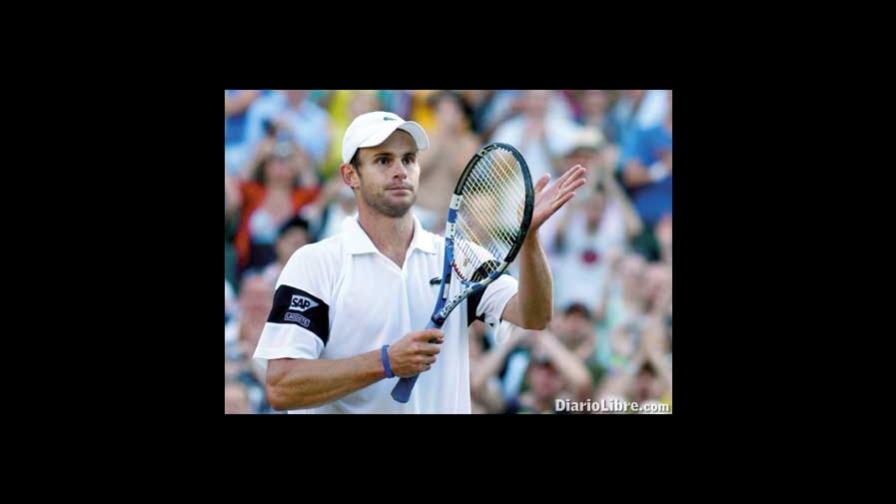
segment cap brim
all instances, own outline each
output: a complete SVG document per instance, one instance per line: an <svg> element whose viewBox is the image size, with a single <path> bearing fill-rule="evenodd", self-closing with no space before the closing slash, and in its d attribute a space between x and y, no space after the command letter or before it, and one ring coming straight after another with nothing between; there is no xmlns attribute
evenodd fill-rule
<svg viewBox="0 0 896 504"><path fill-rule="evenodd" d="M409 133L414 139L417 146L418 150L426 150L429 146L429 141L424 129L418 123L411 121L407 121L397 128Z"/></svg>
<svg viewBox="0 0 896 504"><path fill-rule="evenodd" d="M391 126L378 131L359 144L358 149L377 146L381 144L393 134L397 130L401 130L406 132L411 135L414 140L418 150L426 150L429 146L429 140L423 128L417 123L410 120L393 127Z"/></svg>

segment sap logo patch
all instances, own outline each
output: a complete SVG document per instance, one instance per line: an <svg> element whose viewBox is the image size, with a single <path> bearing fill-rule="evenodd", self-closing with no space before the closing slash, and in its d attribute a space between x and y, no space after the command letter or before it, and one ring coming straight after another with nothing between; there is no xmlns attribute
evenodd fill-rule
<svg viewBox="0 0 896 504"><path fill-rule="evenodd" d="M286 285L279 285L274 294L273 305L267 321L276 324L295 324L313 333L326 345L329 337L329 308L326 302L307 292L297 288Z"/></svg>
<svg viewBox="0 0 896 504"><path fill-rule="evenodd" d="M295 322L304 327L309 327L311 321L307 318L297 313L286 312L284 317L284 321Z"/></svg>
<svg viewBox="0 0 896 504"><path fill-rule="evenodd" d="M304 312L309 309L319 306L318 303L304 296L298 295L292 295L289 310L293 310L297 311Z"/></svg>

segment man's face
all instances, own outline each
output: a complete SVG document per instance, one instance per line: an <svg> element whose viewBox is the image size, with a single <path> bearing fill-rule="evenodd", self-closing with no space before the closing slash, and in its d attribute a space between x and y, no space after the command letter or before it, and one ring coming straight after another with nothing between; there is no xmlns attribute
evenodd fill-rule
<svg viewBox="0 0 896 504"><path fill-rule="evenodd" d="M385 142L375 147L360 149L358 154L360 162L358 182L361 198L366 206L383 215L395 218L404 216L416 201L416 194L419 182L419 166L417 162L417 147L411 136L404 131L396 130Z"/></svg>

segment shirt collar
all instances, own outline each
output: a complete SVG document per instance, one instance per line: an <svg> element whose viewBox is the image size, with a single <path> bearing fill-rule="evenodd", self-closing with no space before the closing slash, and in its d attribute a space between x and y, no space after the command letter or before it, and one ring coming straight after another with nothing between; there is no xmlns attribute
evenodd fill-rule
<svg viewBox="0 0 896 504"><path fill-rule="evenodd" d="M343 224L343 229L346 235L346 242L347 249L350 254L360 254L378 252L378 250L369 237L359 224L356 217L346 217ZM414 234L410 245L409 250L417 249L423 252L436 255L437 251L429 233L423 228L419 220L416 216L412 216L414 223Z"/></svg>

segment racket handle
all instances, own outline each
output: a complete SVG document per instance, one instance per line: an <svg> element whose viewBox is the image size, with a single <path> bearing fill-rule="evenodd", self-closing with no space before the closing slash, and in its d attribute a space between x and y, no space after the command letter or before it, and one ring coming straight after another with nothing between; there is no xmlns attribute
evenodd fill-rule
<svg viewBox="0 0 896 504"><path fill-rule="evenodd" d="M414 376L400 379L393 389L391 393L392 398L398 402L403 403L408 403L412 391L419 375ZM431 320L425 329L439 328L442 327Z"/></svg>

